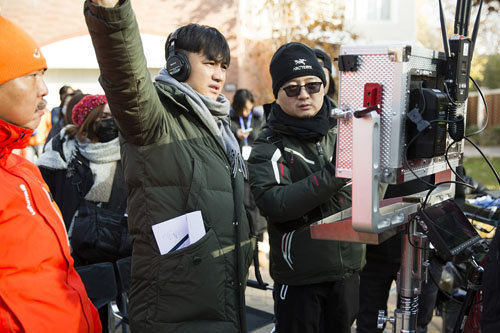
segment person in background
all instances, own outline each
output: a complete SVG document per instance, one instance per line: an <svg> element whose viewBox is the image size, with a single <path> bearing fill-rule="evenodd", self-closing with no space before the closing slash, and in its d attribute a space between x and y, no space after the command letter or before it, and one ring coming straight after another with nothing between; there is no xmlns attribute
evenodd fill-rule
<svg viewBox="0 0 500 333"><path fill-rule="evenodd" d="M272 57L270 67L275 102L263 107L271 109L267 121L268 127L264 128L255 142L248 162L251 188L260 211L267 217L270 246L270 272L274 282L273 294L276 323L276 332L297 333L350 332L358 310L359 272L364 264L364 244L311 239L309 224L351 207L351 187L346 180L335 177L335 168L332 162L336 137L336 121L328 116L332 106L330 100L325 97L325 74L312 49L301 43L289 43L280 47Z"/></svg>
<svg viewBox="0 0 500 333"><path fill-rule="evenodd" d="M100 262L114 261L118 259L106 254L89 254L88 251L96 252L94 248L80 249L78 240L82 239L87 240L88 236L77 234L81 229L75 224L81 211L77 210L87 201L105 210L101 211L110 214L104 217L108 219L112 216L124 216L126 209L127 191L123 176L118 135L118 128L113 118L104 95L86 95L72 109L72 124L65 126L47 145L45 151L37 161L40 170L51 191L56 202L61 209L69 234L75 266L89 265ZM86 178L87 172L79 172L79 168L74 167L73 160L81 155L87 166L91 174ZM103 329L108 330L108 306L100 306L99 312ZM106 231L113 233L118 228L115 238L121 239L121 233L117 224L113 229ZM89 286L96 283L87 279L82 275L89 291ZM105 230L104 222L97 220L101 231ZM97 238L86 243L98 242ZM96 214L96 219L100 218L101 214ZM111 248L113 244L106 244ZM88 224L93 223L89 219ZM95 302L96 307L100 305Z"/></svg>
<svg viewBox="0 0 500 333"><path fill-rule="evenodd" d="M72 117L72 110L75 105L84 97L89 94L81 93L81 90L77 90L70 94L65 97L64 112L62 120L55 128L53 125L48 135L43 148L44 152L48 143L53 137L58 135L63 128L68 125L73 124Z"/></svg>
<svg viewBox="0 0 500 333"><path fill-rule="evenodd" d="M106 94L110 108L119 127L124 174L129 192L128 205L130 233L133 245L129 313L131 331L139 332L242 332L246 330L244 293L247 273L254 251L250 229L243 205L244 181L246 169L237 141L230 129L230 103L222 93L230 60L230 49L225 37L215 28L194 24L182 26L170 34L165 45L166 67L152 81L147 67L137 24L130 0L111 1L96 0L84 2L84 14L100 68L100 82ZM175 242L169 243L158 228L170 230L176 225L187 227L188 220L200 225L198 237L185 231ZM184 239L190 244L181 248Z"/></svg>
<svg viewBox="0 0 500 333"><path fill-rule="evenodd" d="M97 312L88 297L84 286L74 267L64 223L37 166L16 154L12 154L12 150L26 148L33 132L40 123L43 111L39 109L39 104L48 92L43 76L47 66L39 46L24 30L5 17L0 16L0 175L2 185L0 202L0 332L101 332L101 326Z"/></svg>
<svg viewBox="0 0 500 333"><path fill-rule="evenodd" d="M56 134L67 124L65 121L65 115L67 111L67 105L69 101L74 94L75 90L69 86L62 86L59 91L61 101L59 106L55 107L51 110L51 119L52 128L48 134L45 142L47 142Z"/></svg>
<svg viewBox="0 0 500 333"><path fill-rule="evenodd" d="M64 126L74 124L73 119L73 115L72 115L74 107L85 97L89 95L90 94L86 94L79 90L77 90L71 95L69 100L67 104L67 109L64 115Z"/></svg>
<svg viewBox="0 0 500 333"><path fill-rule="evenodd" d="M314 51L319 61L322 66L325 73L326 80L327 82L325 86L326 95L331 101L335 108L337 105L334 99L335 93L336 92L335 85L335 81L333 77L333 69L331 59L327 53L320 49L316 48Z"/></svg>
<svg viewBox="0 0 500 333"><path fill-rule="evenodd" d="M263 111L261 108L255 108L255 103L253 95L248 89L240 89L235 92L232 103L231 116L231 129L238 141L244 161L247 161L250 154L252 145L259 133L265 122ZM245 181L245 195L244 202L247 213L251 215L252 231L258 237L259 241L263 241L263 235L266 230L266 220L260 213L254 199L249 186L248 181Z"/></svg>
<svg viewBox="0 0 500 333"><path fill-rule="evenodd" d="M53 124L58 124L63 119L64 115L65 100L67 96L73 93L74 93L74 89L70 86L66 85L63 85L59 90L60 101L60 105L56 107L54 107L51 111L51 119Z"/></svg>

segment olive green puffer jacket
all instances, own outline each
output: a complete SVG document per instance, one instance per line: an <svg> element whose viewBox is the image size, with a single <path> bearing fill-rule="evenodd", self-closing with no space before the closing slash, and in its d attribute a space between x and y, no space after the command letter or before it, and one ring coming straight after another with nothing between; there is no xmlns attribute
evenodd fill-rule
<svg viewBox="0 0 500 333"><path fill-rule="evenodd" d="M271 112L267 122L273 131L264 129L255 142L248 162L251 188L262 214L267 217L270 242L270 273L276 283L288 285L304 285L342 279L361 269L364 264L364 245L359 243L318 240L311 238L309 224L348 208L351 206L351 186L346 184L345 180L336 178L333 164L336 133L336 127L331 128L328 133L317 141L309 141L299 138L284 126L277 126L273 112Z"/></svg>
<svg viewBox="0 0 500 333"><path fill-rule="evenodd" d="M223 142L210 127L198 115L196 108L184 94L172 86L162 83L153 83L147 69L137 24L129 1L121 1L117 8L103 8L86 1L84 12L101 70L100 82L107 96L111 110L120 128L121 148L125 179L129 190L128 206L129 226L133 247L129 314L132 332L240 332L238 285L244 285L252 255L252 243L242 201L235 206L234 195L243 193L243 176L239 171L233 183ZM153 225L196 210L201 211L207 234L197 242L179 250L161 255L152 231ZM240 278L237 277L235 249L236 230L240 231ZM235 216L242 216L238 224L233 223Z"/></svg>

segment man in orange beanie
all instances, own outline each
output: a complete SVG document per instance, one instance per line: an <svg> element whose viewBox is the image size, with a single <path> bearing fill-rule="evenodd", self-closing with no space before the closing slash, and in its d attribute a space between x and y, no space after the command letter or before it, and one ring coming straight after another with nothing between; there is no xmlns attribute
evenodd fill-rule
<svg viewBox="0 0 500 333"><path fill-rule="evenodd" d="M0 199L0 332L101 332L101 326L97 312L90 301L80 278L74 268L64 224L60 214L37 167L27 160L12 153L12 149L21 149L27 146L34 129L39 125L43 112L37 107L48 91L43 78L47 65L38 45L26 32L9 20L0 15L0 178L2 182Z"/></svg>

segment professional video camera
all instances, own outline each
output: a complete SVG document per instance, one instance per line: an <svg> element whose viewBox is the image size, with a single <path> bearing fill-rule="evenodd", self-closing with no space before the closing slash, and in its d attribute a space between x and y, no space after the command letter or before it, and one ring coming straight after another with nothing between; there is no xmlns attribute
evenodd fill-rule
<svg viewBox="0 0 500 333"><path fill-rule="evenodd" d="M481 239L454 201L456 170L462 161L471 62L478 30L482 4L481 0L472 35L468 38L468 28L473 0L457 0L454 34L447 39L441 0L439 4L444 52L430 50L404 45L342 46L338 60L340 73L339 96L339 108L332 110L331 116L338 119L336 177L352 178L352 208L319 221L310 226L312 238L342 240L378 244L400 231L405 229L399 284L401 310L395 310L395 319L381 316L381 322L394 321L394 332L415 330L420 286L426 275L425 263L429 239L443 259L448 260ZM386 186L406 183L416 179L426 184L428 190L401 197L382 200Z"/></svg>

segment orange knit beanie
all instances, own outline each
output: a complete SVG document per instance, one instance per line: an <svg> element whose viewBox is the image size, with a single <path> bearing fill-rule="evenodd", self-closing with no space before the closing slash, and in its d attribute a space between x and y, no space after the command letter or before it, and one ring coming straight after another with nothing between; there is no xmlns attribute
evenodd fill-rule
<svg viewBox="0 0 500 333"><path fill-rule="evenodd" d="M11 21L0 15L0 84L16 78L33 72L38 70L47 68L46 60L42 54L39 46L27 32Z"/></svg>

